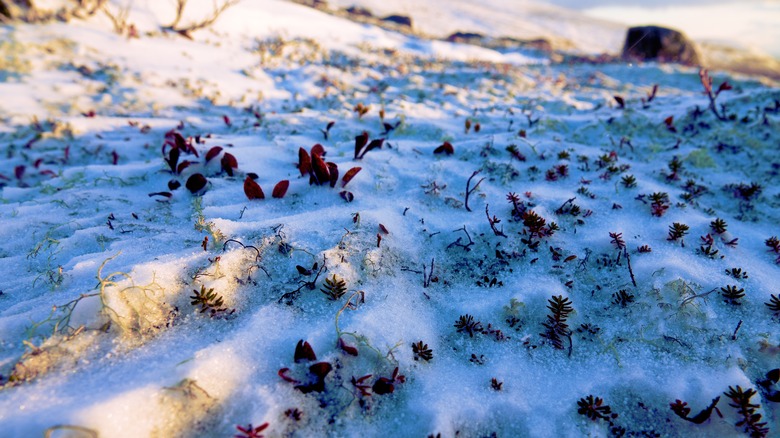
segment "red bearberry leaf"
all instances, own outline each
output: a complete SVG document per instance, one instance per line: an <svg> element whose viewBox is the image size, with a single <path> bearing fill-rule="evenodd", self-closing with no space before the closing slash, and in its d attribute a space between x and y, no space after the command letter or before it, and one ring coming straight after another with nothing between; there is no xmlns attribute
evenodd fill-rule
<svg viewBox="0 0 780 438"><path fill-rule="evenodd" d="M299 384L300 382L288 376L287 373L289 370L289 368L282 368L277 372L278 376L287 382L292 383Z"/></svg>
<svg viewBox="0 0 780 438"><path fill-rule="evenodd" d="M322 145L318 143L314 145L311 149L311 154L312 156L317 155L321 156L321 157L326 155L326 151Z"/></svg>
<svg viewBox="0 0 780 438"><path fill-rule="evenodd" d="M173 196L172 193L168 192L154 192L148 194L149 197L160 196L166 198L166 200L171 198Z"/></svg>
<svg viewBox="0 0 780 438"><path fill-rule="evenodd" d="M354 356L358 356L358 351L356 347L348 345L344 342L342 338L338 338L338 345L341 350L350 355Z"/></svg>
<svg viewBox="0 0 780 438"><path fill-rule="evenodd" d="M314 364L309 367L309 371L320 379L324 379L327 375L332 369L332 365L327 362L320 362Z"/></svg>
<svg viewBox="0 0 780 438"><path fill-rule="evenodd" d="M201 192L205 187L208 181L202 174L196 173L189 177L186 183L186 187L191 193L195 194Z"/></svg>
<svg viewBox="0 0 780 438"><path fill-rule="evenodd" d="M330 184L331 187L335 187L338 181L339 173L337 164L332 162L328 162L325 164L327 164L329 172Z"/></svg>
<svg viewBox="0 0 780 438"><path fill-rule="evenodd" d="M374 149L381 149L385 140L383 139L373 139L368 145L362 152L358 158L362 159L365 155L368 152Z"/></svg>
<svg viewBox="0 0 780 438"><path fill-rule="evenodd" d="M298 155L299 155L299 160L298 167L302 177L311 171L311 159L309 154L304 148L300 147Z"/></svg>
<svg viewBox="0 0 780 438"><path fill-rule="evenodd" d="M282 180L277 183L274 188L272 192L272 197L280 199L284 197L289 187L289 180Z"/></svg>
<svg viewBox="0 0 780 438"><path fill-rule="evenodd" d="M169 153L168 158L164 159L169 166L172 173L176 173L177 166L180 155L180 150L177 148L172 148Z"/></svg>
<svg viewBox="0 0 780 438"><path fill-rule="evenodd" d="M247 176L244 182L244 191L246 195L249 200L260 199L264 199L264 194L259 184L252 179L251 177Z"/></svg>
<svg viewBox="0 0 780 438"><path fill-rule="evenodd" d="M229 153L225 153L221 160L221 166L224 171L228 173L229 176L233 176L233 170L238 168L237 160L233 155Z"/></svg>
<svg viewBox="0 0 780 438"><path fill-rule="evenodd" d="M190 161L186 160L178 164L177 168L176 169L176 174L181 174L182 171L188 167L191 163Z"/></svg>
<svg viewBox="0 0 780 438"><path fill-rule="evenodd" d="M393 380L384 377L380 377L374 384L372 387L372 391L376 394L382 395L387 394L393 393L394 389Z"/></svg>
<svg viewBox="0 0 780 438"><path fill-rule="evenodd" d="M327 184L330 180L330 174L328 165L324 161L319 154L312 154L312 166L313 170L312 175L316 183L320 185Z"/></svg>
<svg viewBox="0 0 780 438"><path fill-rule="evenodd" d="M216 157L223 149L219 146L213 146L207 153L205 157L206 163L207 163L212 159Z"/></svg>
<svg viewBox="0 0 780 438"><path fill-rule="evenodd" d="M342 179L342 188L343 188L360 172L362 168L360 167L354 167L350 169L344 174L344 175Z"/></svg>
<svg viewBox="0 0 780 438"><path fill-rule="evenodd" d="M361 150L365 147L368 142L369 138L368 133L364 131L363 133L355 137L355 146L354 159L359 159Z"/></svg>
<svg viewBox="0 0 780 438"><path fill-rule="evenodd" d="M434 154L438 154L445 153L446 155L450 155L454 154L454 148L452 144L446 141L444 143L435 149L434 150Z"/></svg>
<svg viewBox="0 0 780 438"><path fill-rule="evenodd" d="M299 340L296 346L294 354L294 361L297 363L304 361L317 361L316 355L313 350L310 344L302 340Z"/></svg>

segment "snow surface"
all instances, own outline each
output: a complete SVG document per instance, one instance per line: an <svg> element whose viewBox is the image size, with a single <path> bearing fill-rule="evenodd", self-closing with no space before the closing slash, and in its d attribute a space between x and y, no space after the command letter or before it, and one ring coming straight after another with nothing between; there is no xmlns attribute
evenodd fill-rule
<svg viewBox="0 0 780 438"><path fill-rule="evenodd" d="M610 436L608 421L578 414L578 401L592 394L620 415L609 420L632 436L741 436L740 417L723 393L736 386L759 390L752 400L773 435L778 431L778 407L759 383L780 361L780 316L765 304L779 295L777 255L764 242L780 233L779 159L780 89L760 79L713 73L715 88L725 80L734 87L717 98L736 119L720 122L708 108L697 70L670 65L556 64L521 51L507 53L401 35L288 2L245 1L225 12L211 29L193 33L193 40L159 30L174 14L163 2L135 2L129 16L141 38L116 35L105 15L71 23L1 26L0 115L2 244L0 248L0 436L23 437L53 432L68 436L231 436L242 426L267 424L265 436ZM312 185L296 166L300 147L307 151L318 142L343 176L352 167L362 168L346 186ZM573 309L560 350L542 335L552 296L570 298ZM293 361L298 340L309 342L319 361L332 365L320 391L303 392L317 381L306 360ZM551 235L533 237L506 198L515 192L519 210L532 211L560 228ZM718 411L701 425L682 420L669 409L676 398L688 402L693 416L719 396ZM193 164L174 173L166 162L176 131L200 153L181 155ZM214 315L191 303L202 287L223 298ZM385 145L354 159L355 137L364 131ZM253 172L267 199L249 201L243 187ZM209 179L204 194L194 195L183 185L197 172ZM322 291L333 278L345 280L346 294L332 301ZM468 314L483 326L472 335L454 325ZM654 216L650 196L668 193L668 209ZM206 16L212 2L191 3L185 18ZM742 287L746 296L728 304L720 288ZM432 360L416 357L411 344L421 341L432 350ZM239 162L232 177L219 166L227 152ZM668 240L674 222L691 228L682 239ZM631 262L617 248L610 233L621 233ZM727 221L728 231L717 235L710 226L717 217ZM290 181L285 197L271 198L275 184ZM393 394L380 393L398 368ZM434 153L445 141L453 145L454 154ZM207 163L204 156L216 145L223 149ZM616 304L619 290L634 298ZM355 109L359 103L369 108L361 118ZM734 279L732 267L750 275ZM658 95L643 104L655 84Z"/></svg>
<svg viewBox="0 0 780 438"><path fill-rule="evenodd" d="M531 0L489 0L478 2L466 0L449 0L444 8L441 2L433 0L396 0L391 2L378 0L335 0L328 3L336 7L346 8L355 5L359 5L368 9L378 17L399 14L413 17L413 26L418 30L427 34L442 38L459 31L475 32L494 37L511 37L525 39L547 38L555 42L563 42L576 48L592 51L613 51L621 47L625 36L625 25L589 16L543 2Z"/></svg>

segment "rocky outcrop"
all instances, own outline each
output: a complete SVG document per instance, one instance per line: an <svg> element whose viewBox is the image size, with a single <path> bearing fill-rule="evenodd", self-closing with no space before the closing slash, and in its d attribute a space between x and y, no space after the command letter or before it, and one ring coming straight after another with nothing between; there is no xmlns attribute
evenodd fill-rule
<svg viewBox="0 0 780 438"><path fill-rule="evenodd" d="M687 65L696 65L700 64L700 58L694 44L682 33L673 29L657 26L629 27L622 53L622 59L632 61L651 61L680 63Z"/></svg>
<svg viewBox="0 0 780 438"><path fill-rule="evenodd" d="M460 43L475 43L473 42L481 43L485 38L485 36L479 33L467 32L458 31L458 32L453 33L447 37L447 41L451 42Z"/></svg>
<svg viewBox="0 0 780 438"><path fill-rule="evenodd" d="M403 15L390 15L382 18L381 20L389 23L393 23L399 26L408 28L412 29L412 21L411 17Z"/></svg>
<svg viewBox="0 0 780 438"><path fill-rule="evenodd" d="M345 9L346 13L352 16L355 16L369 18L373 17L373 13L368 9L363 7L357 6L351 6Z"/></svg>

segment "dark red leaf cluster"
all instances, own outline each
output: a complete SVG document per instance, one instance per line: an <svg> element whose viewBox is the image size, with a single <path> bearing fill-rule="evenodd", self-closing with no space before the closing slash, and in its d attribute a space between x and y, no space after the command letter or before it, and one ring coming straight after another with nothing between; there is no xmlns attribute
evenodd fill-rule
<svg viewBox="0 0 780 438"><path fill-rule="evenodd" d="M289 368L281 368L278 372L279 377L285 381L294 384L296 389L305 394L313 392L321 392L325 391L325 378L331 372L333 368L331 364L327 362L318 362L309 366L305 382L292 377L288 374ZM313 362L317 360L316 356L310 344L300 339L296 346L294 354L294 363L309 362Z"/></svg>

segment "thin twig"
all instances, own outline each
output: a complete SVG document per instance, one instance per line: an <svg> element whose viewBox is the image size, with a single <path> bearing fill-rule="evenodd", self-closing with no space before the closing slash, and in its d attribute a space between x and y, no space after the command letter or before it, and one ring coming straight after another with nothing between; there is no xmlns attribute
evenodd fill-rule
<svg viewBox="0 0 780 438"><path fill-rule="evenodd" d="M256 261L260 259L261 255L259 249L254 246L250 245L246 245L239 241L231 238L231 239L226 240L224 244L223 245L223 252L225 252L227 248L227 244L231 242L234 242L240 244L244 249L249 248L253 249L255 250L257 254L255 260Z"/></svg>
<svg viewBox="0 0 780 438"><path fill-rule="evenodd" d="M423 266L423 287L427 289L430 285L433 275L435 264L435 259L432 258L430 266L430 270L428 274L426 276L426 269L424 264Z"/></svg>
<svg viewBox="0 0 780 438"><path fill-rule="evenodd" d="M740 320L737 325L732 337L732 340L736 340L737 338L737 333L741 327L741 326L743 322L744 321Z"/></svg>
<svg viewBox="0 0 780 438"><path fill-rule="evenodd" d="M695 294L683 300L680 304L680 308L682 308L683 307L697 298L703 298L719 289L715 288L707 292L700 294Z"/></svg>
<svg viewBox="0 0 780 438"><path fill-rule="evenodd" d="M213 24L219 17L222 13L239 2L239 0L226 0L218 6L215 0L211 15L201 21L197 21L185 26L179 26L183 16L183 12L188 0L177 0L175 17L172 23L166 26L162 26L162 30L175 32L188 38L191 38L190 33L207 27Z"/></svg>
<svg viewBox="0 0 780 438"><path fill-rule="evenodd" d="M485 178L484 177L479 180L473 188L470 188L471 181L475 176L481 172L481 169L473 172L471 176L468 178L466 188L465 200L464 204L467 211L471 212L472 211L469 207L468 203L470 194L476 190L480 184Z"/></svg>
<svg viewBox="0 0 780 438"><path fill-rule="evenodd" d="M637 285L633 271L631 264L629 253L628 254L627 248L624 248L624 254L626 261L627 259L627 264L631 279L634 287L637 287Z"/></svg>
<svg viewBox="0 0 780 438"><path fill-rule="evenodd" d="M461 243L462 237L458 237L458 239L447 246L447 250L453 246L458 246L464 248L465 251L470 251L470 246L475 244L474 243L464 225L463 227L452 231L454 232L463 231L466 235L469 241L466 245Z"/></svg>
<svg viewBox="0 0 780 438"><path fill-rule="evenodd" d="M282 303L282 301L286 299L286 305L292 305L294 299L296 299L302 289L306 287L311 290L314 290L316 286L316 283L323 270L327 270L326 265L327 258L323 256L323 261L316 274L314 279L310 281L301 280L299 283L299 287L295 290L284 294L278 299L277 303Z"/></svg>

